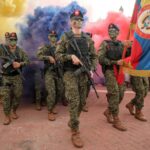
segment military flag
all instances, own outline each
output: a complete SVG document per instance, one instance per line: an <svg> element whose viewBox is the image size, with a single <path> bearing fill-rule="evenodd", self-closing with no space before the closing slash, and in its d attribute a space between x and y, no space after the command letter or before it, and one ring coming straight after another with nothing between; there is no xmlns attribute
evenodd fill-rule
<svg viewBox="0 0 150 150"><path fill-rule="evenodd" d="M132 47L131 54L130 58L126 59L124 59L125 61L125 65L127 61L130 65L130 68L126 67L124 67L124 70L130 74L132 75L139 76L150 76L150 1L148 0L136 0L136 2L133 15L131 20L131 24L136 24L135 27L134 37Z"/></svg>

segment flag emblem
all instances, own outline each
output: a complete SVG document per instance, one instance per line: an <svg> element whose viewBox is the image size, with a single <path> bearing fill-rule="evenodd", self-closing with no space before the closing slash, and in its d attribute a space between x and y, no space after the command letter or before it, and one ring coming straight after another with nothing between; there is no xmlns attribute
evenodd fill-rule
<svg viewBox="0 0 150 150"><path fill-rule="evenodd" d="M149 39L150 37L150 5L146 5L146 6L142 8L139 14L137 25L137 29L136 32L143 38Z"/></svg>

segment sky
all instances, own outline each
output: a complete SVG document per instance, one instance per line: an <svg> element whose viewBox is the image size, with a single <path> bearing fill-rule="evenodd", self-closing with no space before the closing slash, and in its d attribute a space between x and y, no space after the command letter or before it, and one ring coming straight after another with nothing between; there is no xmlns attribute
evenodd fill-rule
<svg viewBox="0 0 150 150"><path fill-rule="evenodd" d="M124 10L124 14L127 16L131 16L132 14L135 1L136 0L76 0L80 5L85 7L88 11L88 15L89 19L90 22L97 21L97 20L102 18L102 19L106 17L107 16L107 12L112 11L118 11L121 6L122 6ZM34 2L30 0L28 2L32 8L39 6L56 5L56 1L52 0L35 0ZM63 6L64 6L73 1L71 0L57 0L57 4ZM31 12L31 7L27 10Z"/></svg>
<svg viewBox="0 0 150 150"><path fill-rule="evenodd" d="M27 14L32 14L34 11L34 9L40 6L42 7L51 5L54 6L66 6L72 2L72 0L0 0L0 22L1 26L0 31L0 42L5 32L10 31L10 32L15 31L17 32L16 25L17 23L25 21L24 19ZM122 6L124 10L124 15L128 17L128 16L132 16L133 9L135 1L136 0L75 0L79 3L78 4L87 9L87 15L89 20L87 21L92 22L96 22L100 19L105 19L109 11L114 11L118 12L120 7Z"/></svg>

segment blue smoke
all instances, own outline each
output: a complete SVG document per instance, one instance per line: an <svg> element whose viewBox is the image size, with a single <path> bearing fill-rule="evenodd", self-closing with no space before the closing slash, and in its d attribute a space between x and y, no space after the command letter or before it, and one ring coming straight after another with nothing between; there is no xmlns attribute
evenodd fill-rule
<svg viewBox="0 0 150 150"><path fill-rule="evenodd" d="M48 34L50 30L54 30L57 32L58 36L58 40L64 32L69 30L70 28L69 24L70 16L76 9L80 10L83 14L86 14L86 9L78 5L77 2L72 2L72 3L65 7L50 6L46 7L43 8L39 7L34 10L34 14L26 16L26 20L27 20L26 24L17 24L17 28L18 28L20 32L19 39L19 44L27 53L30 59L31 63L30 65L25 68L24 72L26 79L25 84L24 82L25 88L25 96L33 96L33 92L35 81L34 77L36 72L40 72L41 68L43 68L43 62L37 61L36 54L37 50L39 47L49 43L48 38ZM87 18L87 17L83 18L86 22ZM42 80L40 79L35 79L38 80Z"/></svg>
<svg viewBox="0 0 150 150"><path fill-rule="evenodd" d="M77 9L81 11L84 15L86 13L86 9L78 5L77 2L72 2L72 3L65 7L58 7L50 6L42 8L40 7L36 8L33 15L28 15L26 19L27 20L27 24L26 25L22 24L17 25L20 31L20 40L19 44L28 52L30 56L35 54L35 52L39 46L43 45L48 43L48 34L50 30L54 30L56 31L58 35L58 40L64 32L69 30L70 28L69 23L70 15ZM83 19L87 20L87 16Z"/></svg>

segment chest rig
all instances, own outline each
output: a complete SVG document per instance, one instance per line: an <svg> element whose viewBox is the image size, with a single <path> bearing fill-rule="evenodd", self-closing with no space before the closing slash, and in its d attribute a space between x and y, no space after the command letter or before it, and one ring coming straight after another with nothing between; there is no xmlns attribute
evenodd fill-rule
<svg viewBox="0 0 150 150"><path fill-rule="evenodd" d="M116 41L106 40L105 41L107 44L107 48L106 46L107 50L106 53L106 57L111 60L120 60L122 58L123 48L123 47L120 41Z"/></svg>
<svg viewBox="0 0 150 150"><path fill-rule="evenodd" d="M55 53L56 47L49 45L46 46L47 50L45 53L46 56L50 56L54 57L55 55ZM50 67L52 71L54 68L54 64L52 64L48 61L50 60L44 60L44 71L47 71Z"/></svg>
<svg viewBox="0 0 150 150"><path fill-rule="evenodd" d="M68 40L67 42L67 46L66 53L70 55L75 55L80 59L81 57L77 49L73 40L75 40L79 48L81 53L84 58L89 58L90 56L89 48L89 44L87 38L87 34L86 36L84 32L83 34L82 32L81 37L75 37L72 32L67 32L69 33L65 33L66 36ZM78 65L74 65L72 62L72 60L71 60L64 63L64 69L66 70L70 70L74 71L82 66Z"/></svg>

